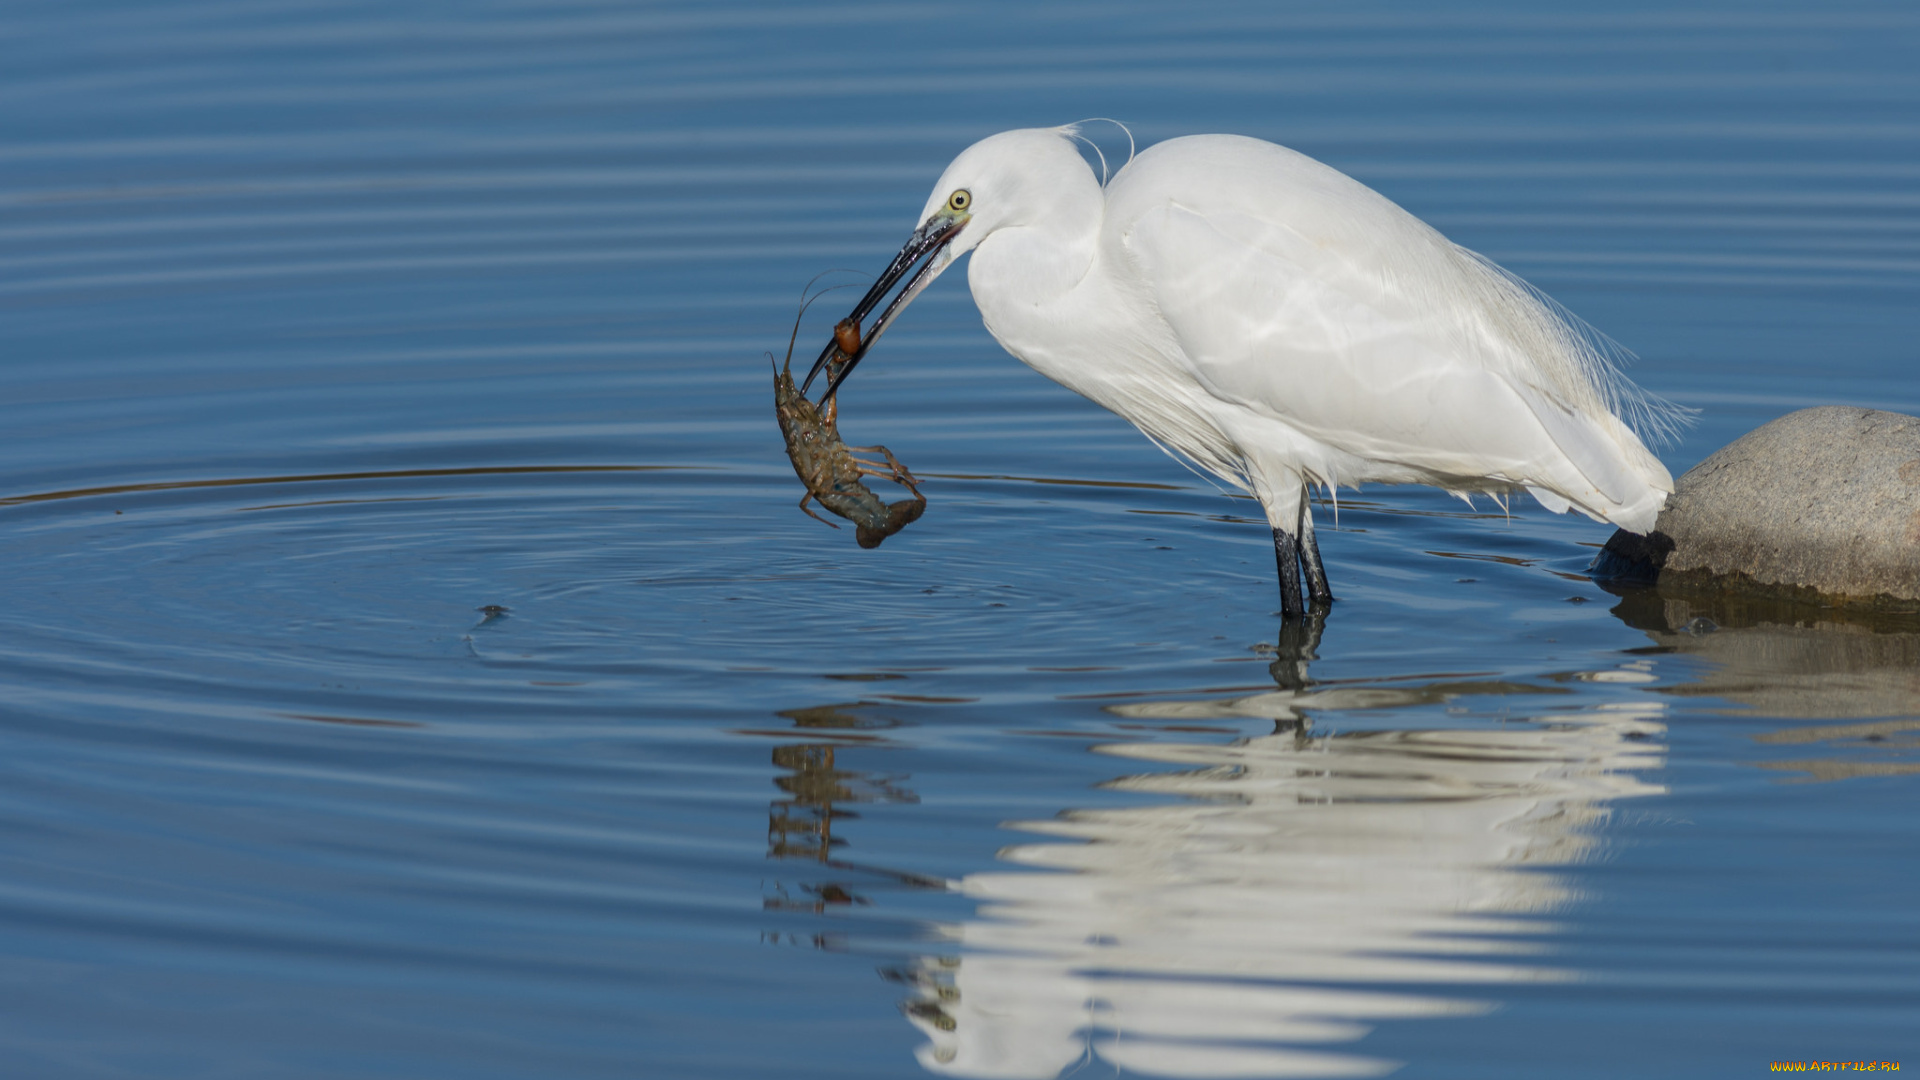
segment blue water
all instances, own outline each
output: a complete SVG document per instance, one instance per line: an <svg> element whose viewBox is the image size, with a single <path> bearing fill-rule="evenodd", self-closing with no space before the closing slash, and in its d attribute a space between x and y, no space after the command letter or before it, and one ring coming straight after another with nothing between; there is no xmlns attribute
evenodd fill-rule
<svg viewBox="0 0 1920 1080"><path fill-rule="evenodd" d="M854 442L886 442L926 480L927 516L874 552L806 517L772 419L765 350L782 348L802 282L829 266L876 272L902 241L945 162L975 138L1010 127L1115 116L1143 143L1222 130L1280 141L1339 167L1536 283L1641 356L1633 377L1701 414L1663 458L1675 473L1774 415L1829 402L1920 412L1913 337L1920 261L1920 12L1907 5L766 5L316 3L15 3L0 9L0 543L0 1073L37 1077L392 1077L1749 1076L1776 1060L1920 1060L1920 630L1675 596L1607 594L1582 574L1607 529L1518 501L1510 514L1419 489L1343 492L1320 537L1340 600L1317 643L1282 636L1261 514L1182 470L1121 421L1020 367L987 337L957 272L925 294L848 387L843 424Z"/></svg>

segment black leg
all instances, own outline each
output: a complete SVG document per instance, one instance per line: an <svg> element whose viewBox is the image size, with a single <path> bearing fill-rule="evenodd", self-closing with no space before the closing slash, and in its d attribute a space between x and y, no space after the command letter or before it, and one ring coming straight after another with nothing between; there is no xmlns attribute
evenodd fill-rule
<svg viewBox="0 0 1920 1080"><path fill-rule="evenodd" d="M1305 611L1301 587L1299 545L1294 536L1279 528L1272 528L1281 598L1281 615L1283 620L1299 618Z"/></svg>
<svg viewBox="0 0 1920 1080"><path fill-rule="evenodd" d="M1300 553L1309 601L1314 608L1325 608L1334 601L1323 565L1313 524L1311 507L1307 493L1304 489L1302 493L1300 520Z"/></svg>

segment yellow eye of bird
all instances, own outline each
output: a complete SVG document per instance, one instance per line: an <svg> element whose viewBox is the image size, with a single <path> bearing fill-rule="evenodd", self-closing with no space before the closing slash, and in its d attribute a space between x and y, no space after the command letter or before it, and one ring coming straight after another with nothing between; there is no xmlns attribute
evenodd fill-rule
<svg viewBox="0 0 1920 1080"><path fill-rule="evenodd" d="M964 189L959 189L952 193L948 202L949 209L956 211L964 211L969 207L971 200L970 193Z"/></svg>

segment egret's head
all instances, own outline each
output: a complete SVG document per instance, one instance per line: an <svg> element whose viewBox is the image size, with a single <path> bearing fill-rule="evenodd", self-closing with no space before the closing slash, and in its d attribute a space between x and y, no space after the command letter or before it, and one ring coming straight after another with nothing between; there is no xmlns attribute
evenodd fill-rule
<svg viewBox="0 0 1920 1080"><path fill-rule="evenodd" d="M977 246L988 236L1002 228L1033 225L1045 220L1065 197L1077 194L1091 175L1073 140L1073 128L1047 128L1009 131L985 138L966 149L948 166L929 197L920 218L923 223L948 218L963 225L941 253L943 267Z"/></svg>
<svg viewBox="0 0 1920 1080"><path fill-rule="evenodd" d="M849 316L859 324L904 277L907 282L866 333L860 347L831 374L829 397L905 307L952 263L998 229L1035 224L1045 218L1065 193L1090 181L1090 172L1074 145L1072 128L1019 129L988 137L967 148L949 165L927 200L915 232ZM829 342L803 384L802 391L838 355L834 342Z"/></svg>

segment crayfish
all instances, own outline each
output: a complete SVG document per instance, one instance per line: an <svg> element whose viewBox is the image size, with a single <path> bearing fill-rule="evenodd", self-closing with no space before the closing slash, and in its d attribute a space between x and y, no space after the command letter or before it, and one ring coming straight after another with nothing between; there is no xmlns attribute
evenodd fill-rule
<svg viewBox="0 0 1920 1080"><path fill-rule="evenodd" d="M797 390L790 368L793 343L790 339L786 363L774 367L775 410L795 472L807 489L798 505L806 514L837 528L807 505L816 499L825 509L856 524L856 540L862 548L873 548L920 517L927 505L914 477L885 446L848 447L837 431L837 395L817 405ZM835 329L835 366L859 350L860 328L850 320L843 320ZM863 476L883 476L912 492L913 498L886 504L860 481ZM855 451L884 458L884 464L854 456Z"/></svg>

